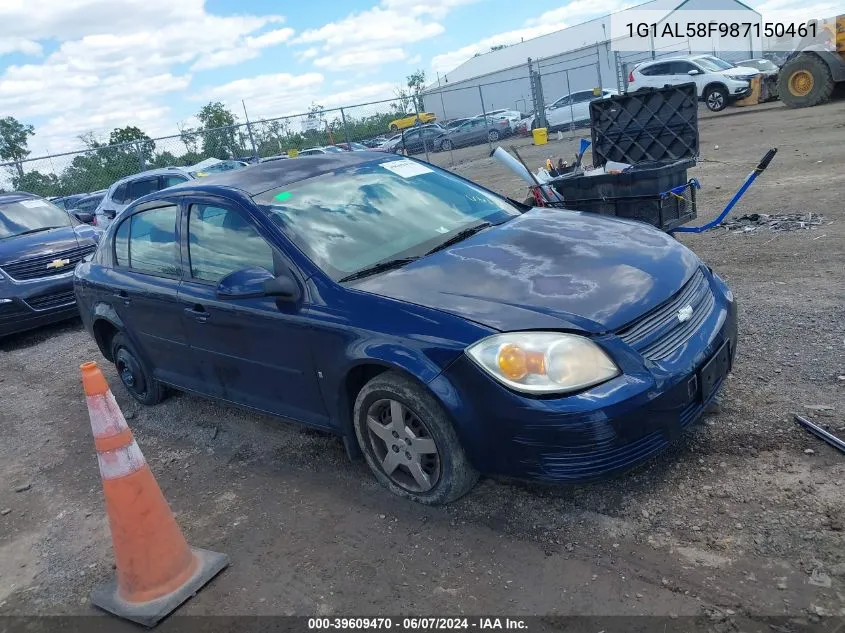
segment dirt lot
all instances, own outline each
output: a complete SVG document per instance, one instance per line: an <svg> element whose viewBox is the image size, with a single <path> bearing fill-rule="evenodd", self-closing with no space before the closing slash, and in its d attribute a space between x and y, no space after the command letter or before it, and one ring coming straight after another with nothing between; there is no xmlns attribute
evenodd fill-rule
<svg viewBox="0 0 845 633"><path fill-rule="evenodd" d="M694 615L729 628L733 620L785 614L808 620L827 614L845 615L845 457L795 426L790 413L798 410L845 436L845 102L802 111L771 108L712 116L701 121L702 162L689 173L702 181L700 221L714 217L768 147L778 146L779 156L742 201L738 213L820 213L826 221L815 230L732 232L721 230L679 238L729 281L741 307L739 356L719 413L706 418L672 449L633 473L605 484L550 489L485 479L470 496L446 508L425 508L394 498L376 484L363 463L348 463L339 440L181 393L155 408L141 408L128 398L109 364L106 375L191 544L229 553L233 565L182 609L188 614L617 614ZM101 356L77 322L0 340L0 614L88 614L90 588L113 574L110 542L78 364ZM524 198L524 186L477 147L462 151L458 172L513 197ZM534 167L549 155L572 156L577 139L524 150Z"/></svg>

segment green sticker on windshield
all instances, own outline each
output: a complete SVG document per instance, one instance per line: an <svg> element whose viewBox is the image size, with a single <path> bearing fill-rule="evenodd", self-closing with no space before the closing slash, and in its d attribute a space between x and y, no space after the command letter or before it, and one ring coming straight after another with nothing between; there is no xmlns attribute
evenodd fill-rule
<svg viewBox="0 0 845 633"><path fill-rule="evenodd" d="M274 199L278 201L284 201L288 199L292 196L292 192L286 191L280 193L276 195Z"/></svg>

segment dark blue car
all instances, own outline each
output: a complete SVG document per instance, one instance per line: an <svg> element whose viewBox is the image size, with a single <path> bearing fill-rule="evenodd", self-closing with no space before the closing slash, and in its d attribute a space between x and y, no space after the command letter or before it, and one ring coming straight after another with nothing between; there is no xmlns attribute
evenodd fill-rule
<svg viewBox="0 0 845 633"><path fill-rule="evenodd" d="M620 472L656 453L699 417L730 369L736 342L736 309L728 287L684 245L646 224L554 209L529 209L431 165L378 153L351 152L268 163L163 190L138 200L109 227L93 260L77 267L76 290L83 318L104 356L116 365L125 387L141 403L156 404L167 386L206 395L338 433L351 456L363 454L379 481L396 493L424 503L445 503L469 492L480 473L553 482L580 482Z"/></svg>
<svg viewBox="0 0 845 633"><path fill-rule="evenodd" d="M0 193L0 337L35 328L51 323L75 317L77 312L73 288L73 269L84 257L94 253L98 229L81 223L64 210L36 195L20 192Z"/></svg>

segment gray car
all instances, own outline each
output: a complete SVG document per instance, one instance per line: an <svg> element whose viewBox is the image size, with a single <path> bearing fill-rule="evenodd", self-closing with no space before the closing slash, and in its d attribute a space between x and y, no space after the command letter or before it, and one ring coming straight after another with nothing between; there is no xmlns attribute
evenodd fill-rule
<svg viewBox="0 0 845 633"><path fill-rule="evenodd" d="M505 119L499 119L493 120L489 118L486 121L483 117L470 119L455 127L447 130L433 141L434 148L446 151L455 148L488 142L496 142L501 138L508 135L511 131L509 122Z"/></svg>

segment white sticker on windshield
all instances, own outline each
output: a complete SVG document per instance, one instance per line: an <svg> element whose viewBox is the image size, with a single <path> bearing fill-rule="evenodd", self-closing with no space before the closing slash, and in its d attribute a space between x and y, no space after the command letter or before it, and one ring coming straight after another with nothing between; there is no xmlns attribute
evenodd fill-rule
<svg viewBox="0 0 845 633"><path fill-rule="evenodd" d="M407 178L419 175L433 172L433 170L420 163L410 160L402 159L399 160L381 163L382 167L389 170L402 177Z"/></svg>
<svg viewBox="0 0 845 633"><path fill-rule="evenodd" d="M28 208L49 207L48 203L42 200L34 199L36 200L22 200L18 202L24 207Z"/></svg>

